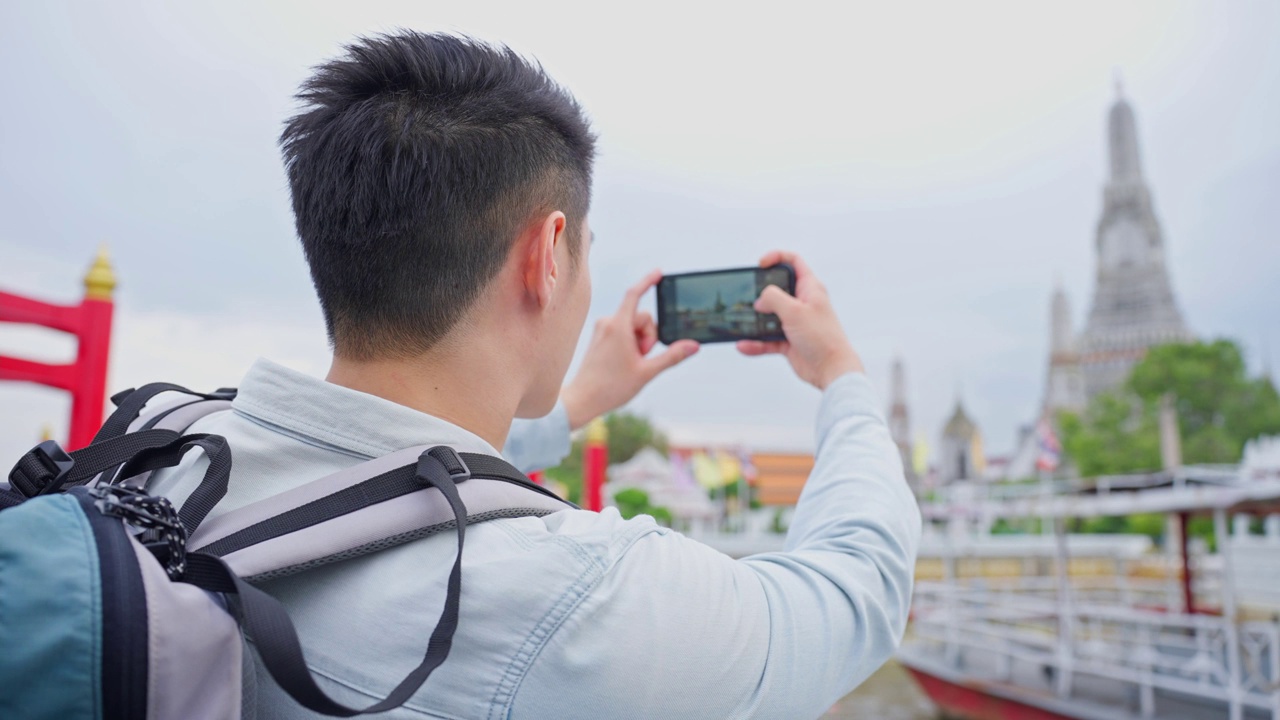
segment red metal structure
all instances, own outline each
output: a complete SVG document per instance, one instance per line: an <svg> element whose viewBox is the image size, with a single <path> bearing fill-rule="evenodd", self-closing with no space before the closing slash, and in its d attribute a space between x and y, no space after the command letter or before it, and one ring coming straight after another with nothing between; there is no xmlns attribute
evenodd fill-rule
<svg viewBox="0 0 1280 720"><path fill-rule="evenodd" d="M993 685L954 683L908 667L912 675L938 707L943 709L947 716L960 720L1076 720L1073 716L1063 715L1013 699L1004 695Z"/></svg>
<svg viewBox="0 0 1280 720"><path fill-rule="evenodd" d="M84 280L85 294L81 302L75 305L59 305L0 291L0 322L33 324L69 333L78 338L77 358L68 364L51 364L0 355L0 380L34 382L70 392L73 397L67 449L72 450L88 445L103 422L110 340L114 306L112 296L117 281L104 248L100 249Z"/></svg>
<svg viewBox="0 0 1280 720"><path fill-rule="evenodd" d="M1184 612L1195 615L1198 611L1193 589L1194 585L1193 572L1189 552L1189 539L1188 535L1190 513L1186 512L1177 513L1180 550L1182 587Z"/></svg>
<svg viewBox="0 0 1280 720"><path fill-rule="evenodd" d="M583 504L586 509L599 512L603 507L602 489L605 479L607 463L607 427L603 418L597 418L588 424L583 455Z"/></svg>

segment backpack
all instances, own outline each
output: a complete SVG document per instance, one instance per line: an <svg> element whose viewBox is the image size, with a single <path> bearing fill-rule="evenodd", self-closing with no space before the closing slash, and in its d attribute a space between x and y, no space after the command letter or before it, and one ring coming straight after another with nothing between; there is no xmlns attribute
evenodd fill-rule
<svg viewBox="0 0 1280 720"><path fill-rule="evenodd" d="M235 719L253 711L242 682L252 646L271 677L299 704L325 715L345 717L394 709L407 702L449 654L458 619L465 526L495 518L541 516L576 506L533 483L503 459L436 446L412 447L348 468L203 522L226 492L233 453L224 437L186 432L199 418L230 408L234 388L203 394L159 382L113 396L117 408L87 447L67 453L54 441L45 441L21 457L0 491L0 679L0 718L115 719ZM457 533L457 555L449 572L444 610L425 646L424 659L384 699L364 708L350 708L329 698L314 681L284 606L253 583L356 557L448 530ZM210 462L202 481L178 510L167 498L148 494L144 488L150 472L175 465L192 450L204 451ZM177 393L179 398L148 409L147 403L161 393Z"/></svg>

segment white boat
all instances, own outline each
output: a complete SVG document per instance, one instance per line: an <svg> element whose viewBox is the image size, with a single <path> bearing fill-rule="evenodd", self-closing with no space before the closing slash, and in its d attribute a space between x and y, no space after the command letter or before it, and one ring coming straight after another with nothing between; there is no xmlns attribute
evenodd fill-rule
<svg viewBox="0 0 1280 720"><path fill-rule="evenodd" d="M897 657L946 715L974 720L1064 719L1137 720L1148 718L1280 719L1280 514L1280 473L1192 467L1174 472L1104 479L1069 486L965 486L921 507L927 521L943 527L951 539L932 548L943 569L940 579L920 578L915 588L912 628ZM1170 538L1163 555L1154 553L1129 536L1075 536L1064 532L1069 519L1143 514L1164 514ZM962 564L984 557L1050 558L1035 566L1051 572L996 575L960 572ZM1052 534L1009 540L982 537L981 530L1000 520L1040 519ZM1213 517L1216 554L1198 553L1186 542L1186 520L1199 514ZM1112 563L1110 572L1077 573L1071 562L1080 556ZM1249 517L1266 518L1263 534L1250 533ZM1172 573L1134 573L1134 566L1163 567Z"/></svg>

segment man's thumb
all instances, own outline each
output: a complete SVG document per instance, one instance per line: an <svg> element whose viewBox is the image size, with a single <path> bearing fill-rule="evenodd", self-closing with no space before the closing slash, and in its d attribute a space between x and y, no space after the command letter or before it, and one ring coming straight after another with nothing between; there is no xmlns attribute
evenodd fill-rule
<svg viewBox="0 0 1280 720"><path fill-rule="evenodd" d="M700 345L696 341L686 339L675 342L660 354L645 359L646 369L649 379L662 372L673 367L694 354L700 349Z"/></svg>
<svg viewBox="0 0 1280 720"><path fill-rule="evenodd" d="M769 285L764 289L759 298L753 306L758 312L775 314L785 322L803 303L777 286Z"/></svg>

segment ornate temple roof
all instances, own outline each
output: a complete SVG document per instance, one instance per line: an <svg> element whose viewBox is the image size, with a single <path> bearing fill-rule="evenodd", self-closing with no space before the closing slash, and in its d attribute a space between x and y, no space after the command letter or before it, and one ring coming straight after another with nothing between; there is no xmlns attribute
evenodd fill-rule
<svg viewBox="0 0 1280 720"><path fill-rule="evenodd" d="M977 425L967 415L961 402L957 401L954 413L945 425L943 434L944 438L954 438L966 441L971 440L978 432Z"/></svg>

